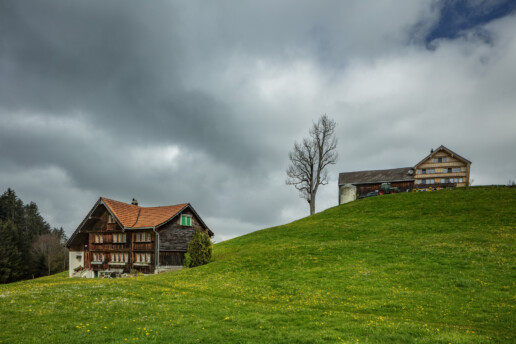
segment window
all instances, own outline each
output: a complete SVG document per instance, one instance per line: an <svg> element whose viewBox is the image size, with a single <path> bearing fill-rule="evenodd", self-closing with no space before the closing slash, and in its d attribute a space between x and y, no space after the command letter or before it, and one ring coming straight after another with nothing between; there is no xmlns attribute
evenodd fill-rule
<svg viewBox="0 0 516 344"><path fill-rule="evenodd" d="M111 224L111 223L115 223L115 221L114 217L110 214L108 216L108 223Z"/></svg>
<svg viewBox="0 0 516 344"><path fill-rule="evenodd" d="M137 253L135 254L136 258L136 263L150 263L151 261L151 254L149 253Z"/></svg>
<svg viewBox="0 0 516 344"><path fill-rule="evenodd" d="M443 178L441 178L441 183L449 183L449 179Z"/></svg>
<svg viewBox="0 0 516 344"><path fill-rule="evenodd" d="M95 234L94 241L94 243L103 243L103 235L101 234Z"/></svg>
<svg viewBox="0 0 516 344"><path fill-rule="evenodd" d="M422 184L423 180L419 179L415 182L418 184Z"/></svg>
<svg viewBox="0 0 516 344"><path fill-rule="evenodd" d="M452 172L454 173L459 172L461 172L461 167L457 167L459 168L452 168Z"/></svg>
<svg viewBox="0 0 516 344"><path fill-rule="evenodd" d="M150 242L151 240L151 233L149 232L137 232L136 235L136 242Z"/></svg>
<svg viewBox="0 0 516 344"><path fill-rule="evenodd" d="M433 179L426 179L425 182L425 184L434 184L435 182L435 180Z"/></svg>
<svg viewBox="0 0 516 344"><path fill-rule="evenodd" d="M93 257L92 261L95 262L103 262L104 260L104 253L99 253L95 252L93 253Z"/></svg>
<svg viewBox="0 0 516 344"><path fill-rule="evenodd" d="M113 243L125 243L126 241L126 233L117 233L113 234Z"/></svg>
<svg viewBox="0 0 516 344"><path fill-rule="evenodd" d="M447 157L443 157L442 160L442 162L447 162Z"/></svg>
<svg viewBox="0 0 516 344"><path fill-rule="evenodd" d="M189 226L193 225L191 223L192 217L189 215L181 215L181 225L184 226Z"/></svg>
<svg viewBox="0 0 516 344"><path fill-rule="evenodd" d="M128 262L128 253L120 252L114 252L112 253L111 254L111 261L114 262L119 262L124 263Z"/></svg>
<svg viewBox="0 0 516 344"><path fill-rule="evenodd" d="M417 174L422 174L422 170L420 169L418 169L417 172Z"/></svg>

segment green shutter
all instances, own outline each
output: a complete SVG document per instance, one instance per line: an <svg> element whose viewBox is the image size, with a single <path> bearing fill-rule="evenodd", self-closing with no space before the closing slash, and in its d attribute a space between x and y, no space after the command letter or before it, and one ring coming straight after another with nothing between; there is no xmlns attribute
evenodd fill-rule
<svg viewBox="0 0 516 344"><path fill-rule="evenodd" d="M184 226L191 226L191 217L186 215L181 215L181 225Z"/></svg>

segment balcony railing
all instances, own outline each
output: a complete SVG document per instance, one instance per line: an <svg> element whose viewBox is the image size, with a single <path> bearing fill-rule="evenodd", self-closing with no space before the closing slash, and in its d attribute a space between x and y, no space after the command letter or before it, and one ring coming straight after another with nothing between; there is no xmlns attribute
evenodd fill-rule
<svg viewBox="0 0 516 344"><path fill-rule="evenodd" d="M120 244L106 243L94 243L90 246L90 250L93 251L115 250L124 251L128 251L130 250L130 246L128 244L124 243Z"/></svg>
<svg viewBox="0 0 516 344"><path fill-rule="evenodd" d="M120 228L117 223L97 223L91 227L91 231L93 232L104 231L112 231L120 229Z"/></svg>
<svg viewBox="0 0 516 344"><path fill-rule="evenodd" d="M151 243L134 243L133 246L133 250L154 250L154 242L149 242Z"/></svg>

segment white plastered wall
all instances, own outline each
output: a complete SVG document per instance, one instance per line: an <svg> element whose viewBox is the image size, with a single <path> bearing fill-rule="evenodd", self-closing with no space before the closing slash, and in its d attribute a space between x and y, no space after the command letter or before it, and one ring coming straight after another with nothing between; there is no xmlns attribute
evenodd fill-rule
<svg viewBox="0 0 516 344"><path fill-rule="evenodd" d="M339 192L340 192L339 203L340 204L342 204L350 202L356 200L356 195L357 191L355 186L351 184L345 184L341 186Z"/></svg>
<svg viewBox="0 0 516 344"><path fill-rule="evenodd" d="M69 251L69 275L71 278L74 273L74 269L80 266L84 268L84 252L82 251Z"/></svg>

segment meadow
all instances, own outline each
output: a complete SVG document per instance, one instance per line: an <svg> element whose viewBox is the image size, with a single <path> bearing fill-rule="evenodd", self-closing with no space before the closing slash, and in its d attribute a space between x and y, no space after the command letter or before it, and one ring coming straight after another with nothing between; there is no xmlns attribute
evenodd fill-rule
<svg viewBox="0 0 516 344"><path fill-rule="evenodd" d="M475 187L422 193L405 193L368 198L332 208L292 223L255 232L215 245L213 261L205 266L162 274L121 279L69 279L66 273L0 286L0 343L349 343L516 343L516 262L515 249L516 227L516 188L498 187Z"/></svg>

